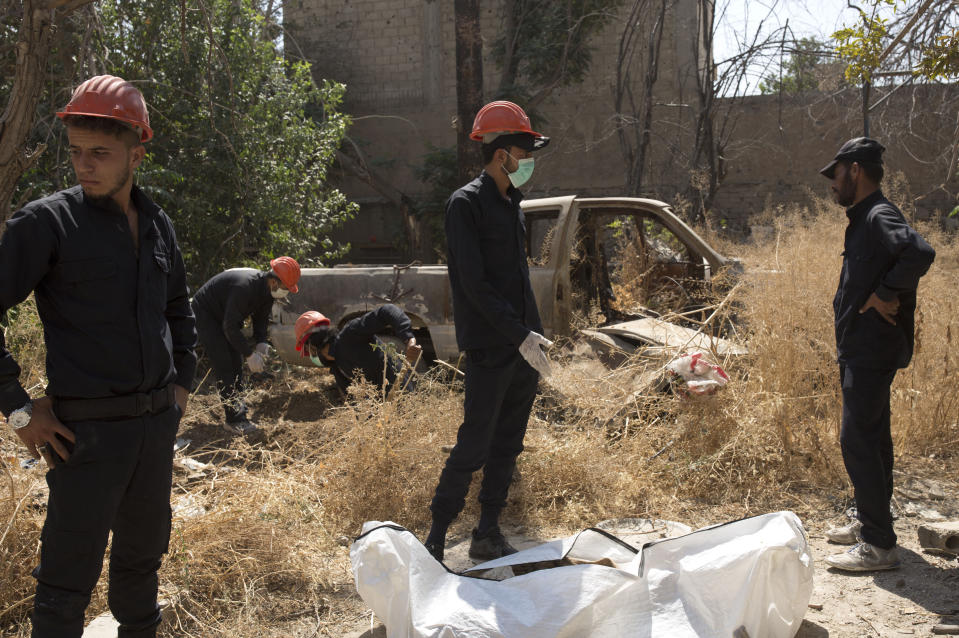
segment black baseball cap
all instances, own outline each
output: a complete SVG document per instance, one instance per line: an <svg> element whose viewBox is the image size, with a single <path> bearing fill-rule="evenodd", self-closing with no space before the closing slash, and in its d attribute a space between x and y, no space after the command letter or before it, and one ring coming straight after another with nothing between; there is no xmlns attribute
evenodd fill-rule
<svg viewBox="0 0 959 638"><path fill-rule="evenodd" d="M543 136L537 136L527 133L505 133L501 134L497 134L487 143L484 135L484 144L488 144L496 148L506 148L513 146L520 148L530 152L544 148L548 145L550 138Z"/></svg>
<svg viewBox="0 0 959 638"><path fill-rule="evenodd" d="M875 140L865 137L857 137L849 140L842 145L832 161L819 171L824 176L830 179L834 178L835 168L839 162L844 160L853 162L882 164L882 157L885 147Z"/></svg>

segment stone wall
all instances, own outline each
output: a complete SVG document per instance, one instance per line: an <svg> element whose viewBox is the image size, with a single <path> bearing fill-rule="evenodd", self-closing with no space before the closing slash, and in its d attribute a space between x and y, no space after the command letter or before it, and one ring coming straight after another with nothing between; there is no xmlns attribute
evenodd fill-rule
<svg viewBox="0 0 959 638"><path fill-rule="evenodd" d="M808 203L813 196L829 196L829 182L818 173L846 140L863 134L859 91L852 89L835 95L817 93L782 99L775 95L750 97L732 107L736 121L730 144L725 153L728 172L715 203L717 214L742 225L769 206ZM887 190L895 188L899 205L916 217L927 218L950 211L957 203L955 194L959 187L955 175L947 175L959 106L959 85L926 85L896 91L872 113L870 135L888 147L884 155ZM876 90L873 100L882 98L889 89Z"/></svg>
<svg viewBox="0 0 959 638"><path fill-rule="evenodd" d="M354 118L349 144L391 185L414 200L428 189L414 174L431 148L454 148L456 103L453 4L450 0L285 0L284 9L287 55L302 55L311 61L316 79L334 79L347 85L346 109ZM770 205L806 202L812 194L826 195L828 183L816 173L843 141L861 132L857 90L781 99L777 96L757 96L720 103L715 127L729 140L721 153L726 175L714 205L715 218L735 227L743 227ZM595 196L624 194L626 171L617 132L622 122L613 100L620 37L625 20L615 20L595 40L591 71L581 84L560 89L532 115L534 127L554 139L537 157L535 177L525 189L529 196L572 194ZM696 113L694 39L698 17L694 0L673 0L665 26L658 81L655 85L650 168L641 194L670 202L688 190ZM922 217L955 206L955 177L943 191L934 188L943 181L959 108L956 87L921 87L918 94L910 90L896 92L874 114L873 134L889 147L886 161L891 172L902 171L911 183L917 211ZM362 206L360 214L337 238L353 243L352 260L387 261L404 259L401 216L388 199L342 170L334 176L338 186ZM488 53L501 23L502 0L481 2L485 93L491 100L498 85L498 71ZM640 97L644 50L634 59L632 90ZM638 32L648 34L651 16L644 16Z"/></svg>

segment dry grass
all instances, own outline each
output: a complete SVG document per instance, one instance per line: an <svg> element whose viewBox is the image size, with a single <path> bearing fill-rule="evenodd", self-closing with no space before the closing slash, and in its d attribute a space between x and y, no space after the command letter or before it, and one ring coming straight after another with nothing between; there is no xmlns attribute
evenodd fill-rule
<svg viewBox="0 0 959 638"><path fill-rule="evenodd" d="M840 401L833 352L831 301L838 275L844 218L834 206L822 203L819 210L767 211L775 236L764 244L723 245L722 250L743 259L747 273L726 310L751 354L721 362L733 380L721 394L705 402L665 394L645 395L641 379L660 370L665 361L635 359L612 371L581 357L567 355L537 401L506 522L544 534L578 528L615 515L676 518L695 525L785 507L813 516L825 504L838 509L846 482L837 442ZM177 599L175 622L163 631L177 636L339 636L346 621L360 619L364 608L351 589L347 548L363 521L391 519L422 534L429 522L428 502L461 418L462 392L441 369L432 371L415 392L382 403L374 389L360 386L344 405L323 373L303 370L252 391L253 416L266 425L266 439L252 443L220 436L216 401L210 396L196 397L180 434L193 440L185 454L212 465L200 473L177 469L174 504L203 506L193 516L176 515L170 553L160 573L165 593ZM921 228L939 252L936 263L920 285L917 347L913 365L898 375L892 395L897 453L905 459L935 455L942 468L956 468L959 436L958 365L951 350L957 337L955 279L959 258L955 239ZM43 509L42 472L20 469L13 435L0 429L4 490L0 500L0 633L25 637ZM452 533L464 534L478 515L473 496ZM105 610L104 583L100 584L90 612Z"/></svg>

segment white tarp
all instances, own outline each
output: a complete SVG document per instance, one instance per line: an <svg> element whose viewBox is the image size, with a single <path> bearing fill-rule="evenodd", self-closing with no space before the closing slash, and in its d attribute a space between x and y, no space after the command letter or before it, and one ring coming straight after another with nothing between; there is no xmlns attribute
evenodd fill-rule
<svg viewBox="0 0 959 638"><path fill-rule="evenodd" d="M604 532L592 529L480 565L459 575L434 560L413 534L392 523L366 522L350 553L357 591L386 626L388 638L553 638L714 637L790 638L798 631L812 591L813 562L800 520L793 512L778 512L710 527L679 537L646 543L639 551ZM547 567L510 577L513 569L520 572L545 561Z"/></svg>

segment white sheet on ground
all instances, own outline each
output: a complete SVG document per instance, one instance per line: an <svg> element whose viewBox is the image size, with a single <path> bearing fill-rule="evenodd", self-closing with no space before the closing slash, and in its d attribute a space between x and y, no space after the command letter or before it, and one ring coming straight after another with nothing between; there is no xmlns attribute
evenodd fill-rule
<svg viewBox="0 0 959 638"><path fill-rule="evenodd" d="M679 537L651 542L636 550L610 535L592 529L454 574L433 559L413 534L392 523L366 522L350 553L355 582L359 594L386 626L388 638L575 638L730 637L742 626L750 637L790 638L798 631L812 591L813 562L801 522L793 512L777 512L714 526ZM604 564L575 564L546 568L498 581L470 576L489 569L565 559L577 563L593 563L605 559ZM508 569L496 569L492 574L513 573Z"/></svg>

